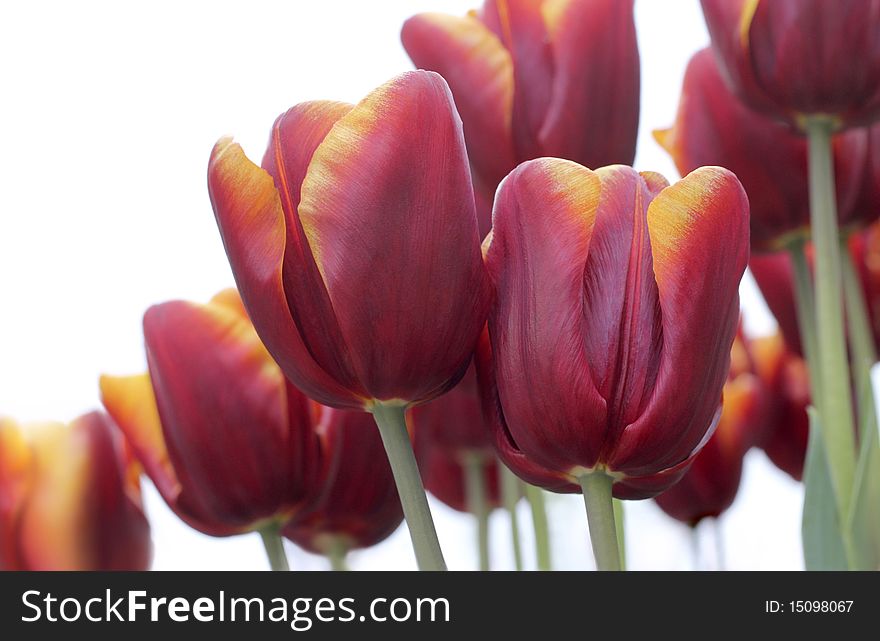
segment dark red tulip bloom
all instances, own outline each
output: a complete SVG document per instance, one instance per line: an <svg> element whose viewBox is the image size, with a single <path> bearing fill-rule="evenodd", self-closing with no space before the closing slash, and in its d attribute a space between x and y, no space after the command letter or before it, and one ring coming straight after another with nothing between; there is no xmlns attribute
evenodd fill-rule
<svg viewBox="0 0 880 641"><path fill-rule="evenodd" d="M140 468L127 453L123 441L108 416L92 411L69 424L51 423L22 427L10 419L0 419L0 570L147 570L153 557L149 523L143 513L140 490Z"/></svg>
<svg viewBox="0 0 880 641"><path fill-rule="evenodd" d="M311 499L321 469L319 443L314 428L316 409L302 393L290 385L259 340L234 292L224 292L206 305L175 301L153 306L144 315L144 331L149 374L126 377L101 377L102 401L128 439L148 475L172 510L189 525L209 535L224 536L260 529L273 522L283 525Z"/></svg>
<svg viewBox="0 0 880 641"><path fill-rule="evenodd" d="M797 480L801 480L807 447L809 432L809 422L806 410L811 402L808 370L805 361L789 349L780 334L754 340L752 349L757 371L768 393L769 404L768 413L769 424L765 437L759 444L776 466Z"/></svg>
<svg viewBox="0 0 880 641"><path fill-rule="evenodd" d="M314 552L327 554L372 546L388 537L401 523L403 515L392 473L384 452L383 444L370 413L339 410L322 406L317 431L321 440L322 448L329 460L320 485L320 498L284 529L283 534L302 547Z"/></svg>
<svg viewBox="0 0 880 641"><path fill-rule="evenodd" d="M876 120L880 113L880 0L702 0L702 6L716 55L730 85L750 107L800 127L805 116L824 115L832 117L839 127L861 124Z"/></svg>
<svg viewBox="0 0 880 641"><path fill-rule="evenodd" d="M246 158L240 146L224 138L213 148L208 171L208 184L216 218L244 303L262 340L289 379L313 399L334 407L364 410L379 402L408 405L433 399L453 386L465 372L490 305L488 283L481 260L473 192L460 121L446 83L437 73L408 72L379 87L356 106L330 102L302 103L280 116L274 125L262 169Z"/></svg>
<svg viewBox="0 0 880 641"><path fill-rule="evenodd" d="M690 468L676 484L655 498L658 505L670 516L691 526L696 526L703 518L719 516L732 505L738 491L742 472L743 458L750 448L763 439L767 424L768 398L763 385L755 370L753 359L749 352L750 342L740 333L731 351L731 370L723 391L723 407L716 431L695 458Z"/></svg>
<svg viewBox="0 0 880 641"><path fill-rule="evenodd" d="M522 164L502 184L496 197L493 232L485 256L497 299L488 324L492 353L482 341L478 353L487 410L502 461L526 481L557 491L579 491L578 477L599 469L614 478L614 494L621 498L651 497L670 486L682 475L708 437L719 412L738 315L738 285L748 260L748 202L735 175L722 168L701 168L671 187L661 176L615 165L594 172L574 163L557 159L540 159Z"/></svg>
<svg viewBox="0 0 880 641"><path fill-rule="evenodd" d="M408 421L414 434L414 450L426 489L445 504L459 511L468 511L465 477L465 466L469 458L481 461L489 508L498 508L501 504L499 484L499 470L493 444L493 435L483 416L475 368L471 367L458 385L445 395L429 403L412 408L409 413Z"/></svg>
<svg viewBox="0 0 880 641"><path fill-rule="evenodd" d="M704 165L721 165L734 172L747 192L750 204L752 246L755 251L774 251L780 249L794 237L803 235L809 229L809 198L807 178L807 141L785 126L753 111L739 101L725 85L710 49L703 49L692 58L686 70L676 121L672 128L654 132L658 141L671 155L682 175ZM866 130L854 130L835 136L833 146L839 217L843 226L861 224L877 218L880 211L856 207L862 186L868 150L868 136Z"/></svg>
<svg viewBox="0 0 880 641"><path fill-rule="evenodd" d="M563 157L592 168L616 163L631 164L634 158L639 114L640 72L632 0L488 0L480 11L461 17L429 13L417 15L406 22L400 35L404 46L417 67L439 72L448 81L460 111L478 193L489 203L481 220L481 232L489 232L492 197L498 184L519 162L543 156Z"/></svg>

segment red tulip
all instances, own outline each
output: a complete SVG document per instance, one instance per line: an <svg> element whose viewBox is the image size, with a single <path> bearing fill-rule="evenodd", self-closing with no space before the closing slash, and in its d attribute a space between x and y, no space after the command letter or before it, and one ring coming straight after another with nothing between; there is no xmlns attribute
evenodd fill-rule
<svg viewBox="0 0 880 641"><path fill-rule="evenodd" d="M329 102L300 103L277 119L261 169L246 158L241 148L225 138L212 151L208 172L208 184L216 218L244 303L265 345L290 380L312 398L329 406L369 411L378 402L404 406L429 400L450 389L465 372L489 307L488 284L481 261L473 194L461 125L446 83L435 73L409 71L375 90L356 106Z"/></svg>
<svg viewBox="0 0 880 641"><path fill-rule="evenodd" d="M748 202L736 176L721 168L701 168L671 187L661 176L615 165L594 172L569 161L541 159L522 164L501 185L496 199L493 231L485 259L498 299L488 321L491 349L483 342L478 352L487 410L502 460L525 481L558 491L578 491L578 478L592 471L603 471L614 479L614 494L621 498L651 497L670 486L682 475L710 434L718 413L738 317L738 285L748 259Z"/></svg>
<svg viewBox="0 0 880 641"><path fill-rule="evenodd" d="M140 469L126 453L122 440L107 416L94 411L68 424L50 423L22 428L11 419L0 419L0 570L145 570L149 568L152 552L149 524L144 516L140 492Z"/></svg>
<svg viewBox="0 0 880 641"><path fill-rule="evenodd" d="M388 537L400 525L403 515L390 467L385 457L382 442L370 414L323 407L317 429L329 460L326 473L321 482L320 497L317 502L298 516L283 532L288 538L308 550L327 554L372 546Z"/></svg>
<svg viewBox="0 0 880 641"><path fill-rule="evenodd" d="M711 50L705 49L694 55L687 67L676 121L672 128L654 132L658 141L671 155L682 175L704 165L721 165L733 171L742 183L750 200L752 246L757 251L775 251L785 246L792 238L808 231L810 222L807 174L807 142L783 125L753 111L737 100L725 85ZM876 219L880 211L855 207L862 185L868 149L867 130L854 130L835 136L833 148L840 224L853 225Z"/></svg>
<svg viewBox="0 0 880 641"><path fill-rule="evenodd" d="M770 404L768 415L770 423L764 439L759 444L774 464L797 480L801 480L807 447L809 432L809 423L806 409L811 403L809 376L804 360L787 348L781 336L777 334L753 341L753 353L758 374L767 390Z"/></svg>
<svg viewBox="0 0 880 641"><path fill-rule="evenodd" d="M284 524L312 499L321 464L318 438L313 427L316 410L304 395L288 383L259 340L234 292L224 292L206 305L175 301L153 306L144 315L144 330L149 374L126 377L101 377L102 402L124 432L152 481L173 511L191 526L207 534L223 536L264 528L270 523Z"/></svg>
<svg viewBox="0 0 880 641"><path fill-rule="evenodd" d="M491 429L484 421L475 369L471 367L458 385L442 397L410 410L409 420L414 436L414 448L419 467L426 489L445 504L459 511L469 511L465 481L465 465L469 457L474 457L482 463L485 487L490 508L500 507L501 501L498 479L499 473Z"/></svg>
<svg viewBox="0 0 880 641"><path fill-rule="evenodd" d="M487 194L488 205L480 219L483 235L489 230L492 197L499 182L520 162L546 155L570 159L592 168L615 163L631 164L634 159L639 112L639 59L631 0L488 0L480 11L461 17L429 13L416 15L405 23L400 38L416 66L440 72L448 81L461 115L478 194Z"/></svg>
<svg viewBox="0 0 880 641"><path fill-rule="evenodd" d="M716 55L730 85L750 106L776 118L800 126L805 116L824 115L832 117L838 128L876 120L880 114L880 0L702 0L702 5Z"/></svg>
<svg viewBox="0 0 880 641"><path fill-rule="evenodd" d="M719 516L732 505L738 491L742 472L743 458L750 448L763 439L767 420L767 397L765 389L755 371L748 340L740 333L731 351L731 370L723 390L723 407L716 431L696 457L691 466L680 481L654 499L667 515L694 527L704 518Z"/></svg>

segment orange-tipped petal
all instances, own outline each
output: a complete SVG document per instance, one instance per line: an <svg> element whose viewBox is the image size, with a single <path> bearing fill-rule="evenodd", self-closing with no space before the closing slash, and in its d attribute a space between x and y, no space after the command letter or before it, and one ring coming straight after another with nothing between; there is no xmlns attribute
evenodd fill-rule
<svg viewBox="0 0 880 641"><path fill-rule="evenodd" d="M327 101L316 101L296 105L277 118L261 166L272 176L280 197L285 217L286 236L282 274L284 290L290 312L305 345L319 367L334 380L346 388L362 395L363 389L354 371L346 342L340 331L330 298L298 214L303 182L315 151L339 119L351 111L352 105Z"/></svg>
<svg viewBox="0 0 880 641"><path fill-rule="evenodd" d="M370 397L384 401L419 402L431 399L452 386L465 371L488 308L487 285L481 259L473 194L460 123L446 83L436 73L417 71L402 74L371 93L337 122L315 152L303 183L298 214L326 287L357 376Z"/></svg>
<svg viewBox="0 0 880 641"><path fill-rule="evenodd" d="M475 17L469 16L463 18L434 13L425 13L413 17L405 22L401 34L403 44L416 67L440 73L448 83L461 117L470 159L480 180L494 187L516 165L511 126L513 103L513 67L510 54L496 35Z"/></svg>
<svg viewBox="0 0 880 641"><path fill-rule="evenodd" d="M363 401L326 373L316 361L305 344L289 309L282 277L287 232L280 198L271 175L247 159L240 146L227 139L221 139L213 149L208 168L208 183L211 200L229 260L245 305L263 341L273 354L289 378L312 397L329 404L360 407Z"/></svg>
<svg viewBox="0 0 880 641"><path fill-rule="evenodd" d="M597 460L602 435L585 436L584 426L604 423L606 408L589 375L582 318L584 311L584 266L590 250L602 184L595 173L573 162L547 158L522 163L501 185L495 202L493 236L485 258L495 289L496 305L488 323L495 360L495 373L504 419L513 444L538 464L558 471Z"/></svg>
<svg viewBox="0 0 880 641"><path fill-rule="evenodd" d="M175 503L180 492L180 484L170 460L163 434L150 377L147 373L121 377L103 375L100 379L101 400L105 408L123 433L134 454L144 467L145 471L165 500L171 504Z"/></svg>
<svg viewBox="0 0 880 641"><path fill-rule="evenodd" d="M139 503L132 502L125 491L120 449L115 442L113 427L105 415L94 412L75 420L71 425L47 424L35 427L32 442L35 469L33 484L21 517L18 546L23 568L35 570L94 570L147 569L151 555L149 527Z"/></svg>
<svg viewBox="0 0 880 641"><path fill-rule="evenodd" d="M722 168L707 167L696 170L679 182L663 190L649 205L647 219L662 320L662 357L654 396L656 400L638 420L623 431L611 465L613 469L625 468L637 475L640 467L674 466L703 441L721 400L721 389L729 370L730 351L736 331L739 305L738 287L749 256L748 200L739 182L733 174ZM657 452L667 453L658 459Z"/></svg>
<svg viewBox="0 0 880 641"><path fill-rule="evenodd" d="M591 168L619 163L633 164L639 120L640 68L632 0L557 0L542 3L553 55L553 78L548 109L538 134L543 155L567 158Z"/></svg>
<svg viewBox="0 0 880 641"><path fill-rule="evenodd" d="M192 514L192 521L202 521L204 531L232 533L247 530L265 519L280 518L297 508L310 488L302 476L311 476L301 459L309 448L317 449L308 406L304 402L298 405L299 413L290 414L289 392L283 375L258 338L251 325L235 313L220 305L199 305L177 301L150 307L143 320L148 364L168 454L181 485L181 492L176 502L176 511Z"/></svg>

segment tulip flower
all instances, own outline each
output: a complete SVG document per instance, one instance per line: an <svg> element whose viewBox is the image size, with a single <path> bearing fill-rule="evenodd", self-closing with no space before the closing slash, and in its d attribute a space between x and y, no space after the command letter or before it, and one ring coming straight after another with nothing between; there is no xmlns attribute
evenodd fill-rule
<svg viewBox="0 0 880 641"><path fill-rule="evenodd" d="M682 175L704 165L721 165L734 172L747 192L750 201L752 246L754 251L776 251L808 235L810 222L809 195L807 179L807 142L783 125L753 111L738 100L725 85L711 50L705 49L694 55L687 67L675 124L671 129L654 131L655 138L670 154ZM853 130L835 136L833 146L839 217L841 225L854 226L876 219L880 213L855 206L862 187L868 148L868 136L866 130Z"/></svg>
<svg viewBox="0 0 880 641"><path fill-rule="evenodd" d="M493 234L487 239L486 261L497 299L488 323L491 347L478 350L485 401L502 461L524 480L559 492L584 490L594 550L599 568L619 567L610 497L643 498L655 495L678 481L710 434L718 413L738 318L738 285L748 260L748 201L735 175L722 168L699 168L671 187L661 176L615 165L594 172L567 160L540 159L522 164L502 183L495 201Z"/></svg>
<svg viewBox="0 0 880 641"><path fill-rule="evenodd" d="M723 390L723 409L716 429L680 481L654 499L669 516L695 528L701 520L708 517L717 518L732 505L738 491L742 472L743 458L750 448L763 439L767 421L767 394L758 375L750 352L750 341L740 332L731 351L731 369Z"/></svg>
<svg viewBox="0 0 880 641"><path fill-rule="evenodd" d="M321 440L323 450L329 459L326 476L321 480L318 500L302 513L283 530L284 535L305 549L327 555L336 569L345 569L345 557L350 550L369 547L382 541L397 529L401 522L403 514L390 467L384 457L383 445L370 414L322 407L316 430Z"/></svg>
<svg viewBox="0 0 880 641"><path fill-rule="evenodd" d="M47 423L23 427L10 419L0 419L0 570L147 570L153 556L149 524L143 512L140 490L140 468L128 454L122 439L106 415L92 411L69 424Z"/></svg>
<svg viewBox="0 0 880 641"><path fill-rule="evenodd" d="M440 568L443 563L417 470L404 420L405 407L431 400L452 388L465 372L488 313L490 291L481 258L473 192L460 120L445 81L436 73L420 71L402 74L372 92L356 106L329 102L305 103L294 107L276 120L261 169L246 158L240 146L225 138L214 147L208 167L208 186L217 222L243 301L260 337L287 377L314 400L331 407L372 411L379 425L400 488L405 475L403 508L416 540L421 567Z"/></svg>
<svg viewBox="0 0 880 641"><path fill-rule="evenodd" d="M455 510L472 513L477 521L477 538L481 571L489 569L488 521L491 510L502 505L501 488L499 482L500 469L494 450L491 430L483 419L475 369L471 367L458 385L445 395L429 403L412 408L408 415L408 422L412 428L415 454L426 489L441 501Z"/></svg>
<svg viewBox="0 0 880 641"><path fill-rule="evenodd" d="M840 247L833 157L832 134L840 129L872 123L880 116L880 0L701 0L716 56L729 85L750 106L792 126L807 137L809 156L810 213L817 279L809 284L806 262L801 258L795 265L801 321L810 337L806 355L813 375L819 426L828 463L835 506L841 523L848 520L856 475L857 444L853 437L857 417L850 397L851 369L857 380L868 380L867 363L848 364L844 317L840 293L845 284ZM856 323L867 324L861 313Z"/></svg>
<svg viewBox="0 0 880 641"><path fill-rule="evenodd" d="M804 360L789 349L779 333L753 340L752 349L756 370L768 394L768 427L763 438L758 444L776 466L797 480L801 480L809 436L809 423L807 409L811 402L809 375Z"/></svg>
<svg viewBox="0 0 880 641"><path fill-rule="evenodd" d="M797 126L802 126L805 118L817 115L830 118L837 128L875 121L880 114L880 1L875 0L701 0L713 47L726 78L732 89L753 108Z"/></svg>
<svg viewBox="0 0 880 641"><path fill-rule="evenodd" d="M566 158L592 168L616 163L631 164L634 158L638 125L640 72L632 0L487 0L481 10L459 17L433 13L418 14L405 23L400 37L415 66L439 72L448 81L461 115L478 197L489 203L480 213L481 231L485 236L491 224L490 209L497 184L522 161L544 156Z"/></svg>
<svg viewBox="0 0 880 641"><path fill-rule="evenodd" d="M225 536L260 530L276 568L285 566L277 531L311 501L321 471L320 446L314 427L315 409L308 399L287 381L258 338L234 291L225 291L205 305L176 301L153 306L145 313L143 325L149 373L126 377L101 377L102 402L128 438L134 452L169 507L189 525L208 535Z"/></svg>

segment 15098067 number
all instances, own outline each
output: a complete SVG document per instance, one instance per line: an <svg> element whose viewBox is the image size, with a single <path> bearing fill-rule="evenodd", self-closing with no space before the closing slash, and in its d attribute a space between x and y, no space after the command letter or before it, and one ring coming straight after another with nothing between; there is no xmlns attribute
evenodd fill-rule
<svg viewBox="0 0 880 641"><path fill-rule="evenodd" d="M790 608L790 612L795 613L850 613L854 602L853 600L826 601L824 600L809 600L803 601L789 601Z"/></svg>

